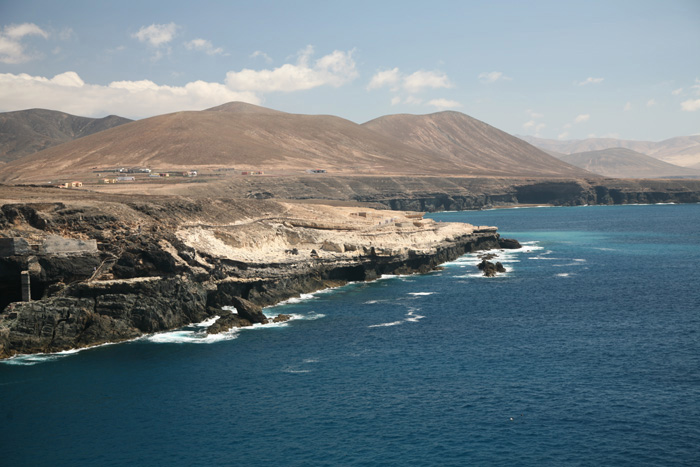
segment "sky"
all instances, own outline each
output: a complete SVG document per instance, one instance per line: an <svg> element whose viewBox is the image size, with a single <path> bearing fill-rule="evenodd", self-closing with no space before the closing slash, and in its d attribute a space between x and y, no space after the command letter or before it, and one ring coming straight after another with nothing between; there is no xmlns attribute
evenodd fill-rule
<svg viewBox="0 0 700 467"><path fill-rule="evenodd" d="M201 110L232 101L243 101L291 113L336 115L360 124L390 113L426 114L446 110L462 112L512 134L564 140L603 137L654 141L700 133L700 0L484 1L330 1L158 1L0 0L0 112L45 108L93 118L113 114L135 119L184 110Z"/></svg>

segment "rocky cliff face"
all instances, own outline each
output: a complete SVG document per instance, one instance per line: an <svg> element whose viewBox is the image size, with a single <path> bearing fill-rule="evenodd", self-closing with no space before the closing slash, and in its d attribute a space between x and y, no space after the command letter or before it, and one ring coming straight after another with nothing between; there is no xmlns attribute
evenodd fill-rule
<svg viewBox="0 0 700 467"><path fill-rule="evenodd" d="M416 213L401 213L364 209L285 204L266 201L246 201L244 207L232 201L212 200L200 201L167 198L148 200L10 203L0 208L0 234L6 238L22 238L28 246L23 250L4 250L0 258L0 282L3 286L0 319L0 358L20 353L52 352L132 339L148 333L174 329L221 314L221 307L235 305L239 314L222 320L218 327L248 325L266 319L255 309L304 293L352 281L372 280L384 274L404 274L428 271L467 252L500 246L496 228L434 222ZM21 302L19 272L29 271L33 301ZM76 249L70 245L86 244L94 239L97 248Z"/></svg>

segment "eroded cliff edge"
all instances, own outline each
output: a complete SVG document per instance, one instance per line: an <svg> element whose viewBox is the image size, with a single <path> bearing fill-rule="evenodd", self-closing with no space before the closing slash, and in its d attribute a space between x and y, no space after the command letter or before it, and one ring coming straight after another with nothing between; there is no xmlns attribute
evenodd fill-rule
<svg viewBox="0 0 700 467"><path fill-rule="evenodd" d="M222 306L237 304L237 308L247 310L229 324L246 325L264 318L255 309L304 293L352 281L372 280L384 274L402 274L428 271L467 252L498 247L500 239L495 227L435 222L415 212L376 211L371 209L253 200L116 197L75 195L75 199L48 200L39 197L30 202L9 200L0 208L0 358L17 354L58 351L132 339L145 334L177 328L222 314ZM21 301L22 272L30 278L32 302Z"/></svg>

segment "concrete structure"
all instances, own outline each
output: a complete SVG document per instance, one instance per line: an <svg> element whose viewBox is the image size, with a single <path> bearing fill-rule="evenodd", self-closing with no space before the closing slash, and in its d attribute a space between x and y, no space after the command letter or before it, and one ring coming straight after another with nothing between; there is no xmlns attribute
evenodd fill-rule
<svg viewBox="0 0 700 467"><path fill-rule="evenodd" d="M58 236L50 236L46 238L42 247L42 253L47 254L69 254L92 253L97 252L97 244L95 239L83 240L66 238Z"/></svg>
<svg viewBox="0 0 700 467"><path fill-rule="evenodd" d="M18 237L14 237L12 238L0 238L0 257L4 257L18 255L25 255L31 253L31 249L28 243L25 239Z"/></svg>
<svg viewBox="0 0 700 467"><path fill-rule="evenodd" d="M27 302L31 301L31 288L30 275L29 271L21 271L21 281L22 301Z"/></svg>

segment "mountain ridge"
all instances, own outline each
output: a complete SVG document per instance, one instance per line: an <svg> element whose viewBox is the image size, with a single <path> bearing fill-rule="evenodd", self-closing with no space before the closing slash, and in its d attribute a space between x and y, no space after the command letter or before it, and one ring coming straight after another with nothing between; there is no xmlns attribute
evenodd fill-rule
<svg viewBox="0 0 700 467"><path fill-rule="evenodd" d="M195 167L210 169L222 167L262 171L283 174L304 172L310 169L324 169L337 174L373 174L489 176L559 176L584 177L593 175L550 156L535 147L484 123L458 112L447 112L415 117L417 122L438 122L446 129L441 133L434 128L424 133L424 138L433 138L433 143L419 144L415 139L402 140L376 121L360 125L337 116L292 114L243 103L232 102L201 111L185 111L161 115L128 123L27 156L0 169L0 179L5 181L55 178L54 174L84 173L95 168L138 166L180 170ZM499 155L498 151L514 153L517 157ZM476 148L471 153L464 148L470 144ZM535 160L536 169L527 168Z"/></svg>
<svg viewBox="0 0 700 467"><path fill-rule="evenodd" d="M626 148L678 166L700 168L700 135L681 136L669 138L658 142L627 140L612 138L591 138L580 140L557 140L540 138L532 136L523 136L518 137L550 153L570 154L614 148Z"/></svg>
<svg viewBox="0 0 700 467"><path fill-rule="evenodd" d="M0 163L7 163L42 150L114 127L133 121L116 115L111 115L101 118L80 117L63 112L39 108L9 112L0 113Z"/></svg>
<svg viewBox="0 0 700 467"><path fill-rule="evenodd" d="M700 178L700 170L674 165L626 148L611 148L601 150L576 153L557 156L562 160L597 174L608 177L617 178L642 178L646 179L659 178Z"/></svg>

